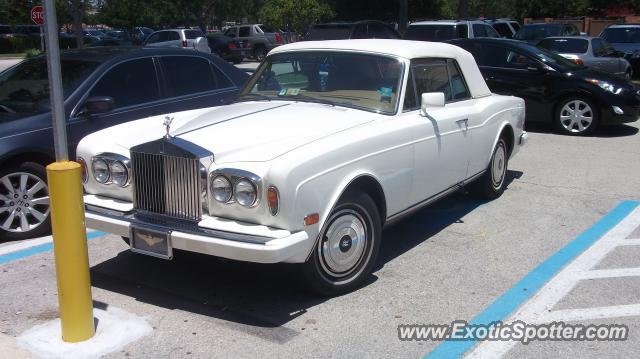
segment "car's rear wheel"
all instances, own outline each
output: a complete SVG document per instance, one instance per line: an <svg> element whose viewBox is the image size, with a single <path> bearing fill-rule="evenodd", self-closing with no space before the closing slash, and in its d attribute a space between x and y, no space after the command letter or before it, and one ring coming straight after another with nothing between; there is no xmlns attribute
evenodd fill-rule
<svg viewBox="0 0 640 359"><path fill-rule="evenodd" d="M591 101L582 97L571 97L560 102L557 107L555 115L555 123L558 130L564 134L571 135L587 135L593 132L598 125L599 117L599 111L596 105Z"/></svg>
<svg viewBox="0 0 640 359"><path fill-rule="evenodd" d="M500 138L497 143L492 154L490 162L484 174L477 180L471 184L469 188L470 192L481 199L492 200L498 198L503 194L506 186L506 178L509 156L507 144L504 138Z"/></svg>
<svg viewBox="0 0 640 359"><path fill-rule="evenodd" d="M305 284L315 293L328 296L337 295L351 291L359 287L371 272L376 260L380 245L382 227L377 207L369 195L361 192L357 192L346 196L340 200L325 223L310 257L303 266Z"/></svg>
<svg viewBox="0 0 640 359"><path fill-rule="evenodd" d="M14 166L0 172L0 238L11 240L22 240L50 234L50 215L49 194L46 179L46 172L45 167L37 163L28 162Z"/></svg>

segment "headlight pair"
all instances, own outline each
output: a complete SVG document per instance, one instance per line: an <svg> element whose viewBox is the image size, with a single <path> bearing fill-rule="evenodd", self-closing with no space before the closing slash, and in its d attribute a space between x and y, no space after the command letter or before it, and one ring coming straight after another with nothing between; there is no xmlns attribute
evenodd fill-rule
<svg viewBox="0 0 640 359"><path fill-rule="evenodd" d="M243 177L236 179L235 184L226 176L218 173L211 181L211 192L214 199L221 203L229 203L235 196L235 201L239 204L246 207L251 207L256 203L258 198L257 185L250 179Z"/></svg>
<svg viewBox="0 0 640 359"><path fill-rule="evenodd" d="M128 160L119 156L109 157L111 156L98 156L93 158L91 167L94 179L101 184L114 184L120 187L125 187L129 184L130 176L130 172L127 164Z"/></svg>

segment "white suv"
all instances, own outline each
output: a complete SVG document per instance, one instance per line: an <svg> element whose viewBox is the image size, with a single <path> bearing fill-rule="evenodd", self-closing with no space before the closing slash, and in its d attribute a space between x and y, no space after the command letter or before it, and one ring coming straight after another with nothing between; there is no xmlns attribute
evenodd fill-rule
<svg viewBox="0 0 640 359"><path fill-rule="evenodd" d="M433 21L419 21L410 24L405 34L405 39L410 40L433 41L445 41L458 38L498 37L501 37L494 28L485 22L480 20L437 20Z"/></svg>
<svg viewBox="0 0 640 359"><path fill-rule="evenodd" d="M172 29L168 30L163 30L152 33L145 42L145 46L156 47L169 47L191 49L207 53L211 53L211 49L205 36L200 30L188 29Z"/></svg>

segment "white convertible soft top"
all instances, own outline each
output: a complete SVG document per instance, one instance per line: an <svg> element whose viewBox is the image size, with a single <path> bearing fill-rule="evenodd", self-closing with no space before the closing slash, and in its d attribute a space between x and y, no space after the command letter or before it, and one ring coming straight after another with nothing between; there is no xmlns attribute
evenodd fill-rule
<svg viewBox="0 0 640 359"><path fill-rule="evenodd" d="M394 55L409 59L422 58L451 58L457 61L463 73L473 98L488 96L491 92L485 82L472 55L462 48L447 43L389 39L360 39L356 40L303 41L284 45L274 48L268 55L290 51L315 50L347 50Z"/></svg>

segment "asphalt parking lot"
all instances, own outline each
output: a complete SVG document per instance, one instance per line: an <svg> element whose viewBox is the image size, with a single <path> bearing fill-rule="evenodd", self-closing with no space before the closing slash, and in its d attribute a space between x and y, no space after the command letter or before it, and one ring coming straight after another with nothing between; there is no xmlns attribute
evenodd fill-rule
<svg viewBox="0 0 640 359"><path fill-rule="evenodd" d="M92 232L89 246L94 303L96 308L119 308L145 319L153 329L151 334L106 357L361 357L422 357L437 347L440 342L398 340L397 325L447 323L457 320L472 320L522 279L624 201L640 199L640 136L637 123L604 129L589 138L558 136L545 127L530 128L530 142L510 164L510 184L501 199L482 204L461 192L386 229L377 268L364 289L336 298L319 298L308 295L295 285L294 268L286 265L269 266L226 261L180 252L172 262L132 254L120 238ZM47 239L40 239L37 247L24 251L28 243L0 243L0 332L8 342L33 327L58 317L53 254L46 246ZM500 353L509 357L578 356L582 357L633 356L640 348L640 318L613 313L615 317L578 317L583 322L627 324L631 331L626 342L546 342L512 346ZM559 310L640 304L640 279L635 272L622 277L586 279L578 283L552 307ZM640 246L616 247L596 264L596 269L640 267ZM640 229L634 229L625 237L640 238Z"/></svg>

